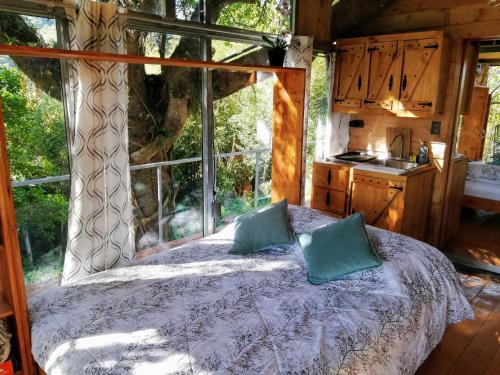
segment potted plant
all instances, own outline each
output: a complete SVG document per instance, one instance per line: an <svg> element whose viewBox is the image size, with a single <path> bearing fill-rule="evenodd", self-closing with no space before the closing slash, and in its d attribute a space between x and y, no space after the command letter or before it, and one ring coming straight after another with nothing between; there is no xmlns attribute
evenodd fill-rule
<svg viewBox="0 0 500 375"><path fill-rule="evenodd" d="M273 66L282 67L284 62L286 52L288 48L289 44L287 40L284 36L278 36L275 41L266 36L262 36L263 40L269 45L268 52L268 56L270 65Z"/></svg>

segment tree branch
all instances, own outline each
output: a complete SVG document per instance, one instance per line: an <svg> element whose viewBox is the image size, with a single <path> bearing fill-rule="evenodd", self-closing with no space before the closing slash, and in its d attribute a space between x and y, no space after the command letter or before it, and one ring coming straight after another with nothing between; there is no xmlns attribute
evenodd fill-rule
<svg viewBox="0 0 500 375"><path fill-rule="evenodd" d="M22 72L26 75L39 87L46 93L56 99L61 100L61 78L60 65L59 60L43 58L15 57L11 57ZM40 47L51 47L44 42L36 32L34 28L27 24L21 16L13 14L0 13L0 44L26 45Z"/></svg>

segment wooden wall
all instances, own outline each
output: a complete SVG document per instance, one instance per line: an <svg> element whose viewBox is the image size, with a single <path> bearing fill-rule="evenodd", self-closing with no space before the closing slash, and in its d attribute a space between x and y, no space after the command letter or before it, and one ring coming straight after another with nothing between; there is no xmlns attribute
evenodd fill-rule
<svg viewBox="0 0 500 375"><path fill-rule="evenodd" d="M399 127L412 129L412 152L416 152L419 140L427 141L437 169L432 201L428 242L441 247L444 237L441 230L447 209L445 203L453 188L447 183L456 140L457 108L465 108L464 101L468 94L459 95L460 87L466 86L462 71L465 47L464 39L500 38L500 8L487 5L485 0L396 0L393 5L389 6L384 12L359 26L348 36L362 36L388 33L418 31L428 29L443 29L451 42L446 88L446 96L443 112L432 119L413 119L384 116L360 115L355 117L365 121L365 128L351 128L351 149L369 149L385 151L385 136L387 127ZM441 134L436 136L430 134L431 120L441 121Z"/></svg>

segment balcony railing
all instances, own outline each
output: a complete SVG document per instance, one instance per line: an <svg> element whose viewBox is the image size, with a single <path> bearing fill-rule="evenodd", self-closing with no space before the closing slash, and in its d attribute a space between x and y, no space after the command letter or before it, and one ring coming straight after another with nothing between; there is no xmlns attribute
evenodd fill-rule
<svg viewBox="0 0 500 375"><path fill-rule="evenodd" d="M178 165L202 161L202 157L196 157L169 161L165 161L131 166L129 171L135 171L156 168L157 192L157 198L158 204L157 208L158 224L158 229L159 243L163 242L163 228L162 221L164 220L163 213L162 199L163 195L163 187L161 183L162 179L162 167ZM254 187L254 207L257 207L260 200L266 199L270 196L259 196L260 165L261 154L270 152L272 148L262 148L250 150L215 154L215 159L239 156L246 156L255 154L255 165L254 174L255 178ZM70 180L70 175L61 175L57 176L13 182L11 187L15 188L24 187ZM324 142L320 141L308 142L308 145Z"/></svg>
<svg viewBox="0 0 500 375"><path fill-rule="evenodd" d="M158 234L160 244L164 240L162 223L164 219L163 214L163 209L162 200L163 195L162 176L162 167L178 165L202 161L202 157L196 157L169 161L165 161L131 166L129 171L135 171L149 169L156 169L157 190L157 198L158 204L157 208L158 224ZM259 197L259 183L260 177L259 173L261 154L272 151L270 147L258 149L250 150L226 153L222 153L214 155L216 159L231 157L242 156L255 155L255 167L254 174L255 178L254 189L254 206L257 207L260 200L270 198L267 196ZM49 177L20 181L12 181L12 188L28 187L44 184L65 181L70 181L70 175L62 175L58 176Z"/></svg>

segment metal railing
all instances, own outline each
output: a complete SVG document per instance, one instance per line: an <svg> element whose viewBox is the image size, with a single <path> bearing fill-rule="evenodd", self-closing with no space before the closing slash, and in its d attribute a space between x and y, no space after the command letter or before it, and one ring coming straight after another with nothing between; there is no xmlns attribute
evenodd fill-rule
<svg viewBox="0 0 500 375"><path fill-rule="evenodd" d="M163 218L163 197L162 172L162 167L178 165L196 162L202 162L202 157L197 157L189 158L136 165L130 166L130 171L135 171L156 168L157 192L157 199L158 203L157 208L159 242L163 242ZM213 158L217 159L240 156L246 156L255 154L254 180L254 207L257 208L259 200L268 199L269 195L260 197L259 189L260 181L260 161L262 153L271 152L271 148L261 148L250 150L215 154ZM58 176L35 179L21 181L17 182L13 181L11 186L14 188L24 187L71 180L69 175L62 175ZM307 142L307 145L322 143L322 140L317 141Z"/></svg>
<svg viewBox="0 0 500 375"><path fill-rule="evenodd" d="M158 204L157 208L158 226L158 231L159 241L163 243L163 204L162 206L163 198L162 171L162 167L178 165L202 161L202 157L197 157L189 158L136 165L130 166L130 171L135 171L156 168L157 192L157 198ZM240 156L246 156L255 154L255 167L254 174L255 178L254 187L254 207L257 207L260 200L270 198L267 196L259 197L260 161L262 153L270 152L272 148L261 148L251 150L214 154L215 159ZM49 177L20 181L12 181L12 188L27 187L32 187L38 185L57 182L70 181L70 175L62 175L58 176Z"/></svg>

